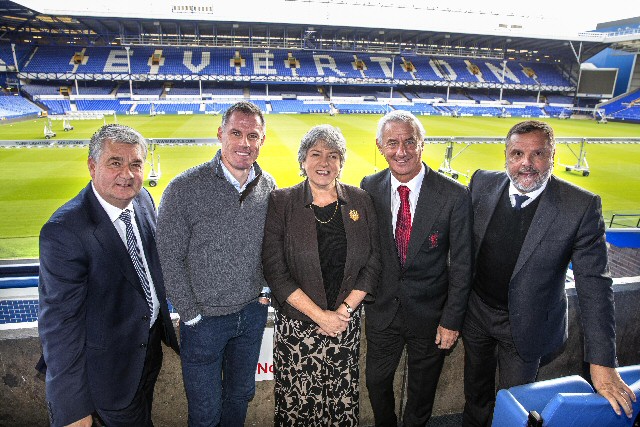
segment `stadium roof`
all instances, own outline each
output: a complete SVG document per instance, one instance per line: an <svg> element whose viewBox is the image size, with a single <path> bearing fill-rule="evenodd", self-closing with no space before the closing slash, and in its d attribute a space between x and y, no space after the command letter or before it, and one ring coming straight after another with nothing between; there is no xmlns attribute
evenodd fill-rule
<svg viewBox="0 0 640 427"><path fill-rule="evenodd" d="M600 33L582 33L569 38L511 35L480 34L472 32L343 26L209 20L126 18L103 16L63 15L47 15L9 0L0 0L0 41L25 42L44 44L113 45L180 45L225 46L280 49L291 49L381 51L406 55L422 54L510 58L545 61L558 61L567 64L576 64L584 61L612 44Z"/></svg>

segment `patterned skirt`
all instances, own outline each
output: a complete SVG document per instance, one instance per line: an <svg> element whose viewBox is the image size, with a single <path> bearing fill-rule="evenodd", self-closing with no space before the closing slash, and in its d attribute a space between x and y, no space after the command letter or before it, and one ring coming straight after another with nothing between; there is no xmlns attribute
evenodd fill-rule
<svg viewBox="0 0 640 427"><path fill-rule="evenodd" d="M315 324L292 319L280 313L276 313L276 323L274 343L275 410L274 426L316 427L337 426L344 427L357 426L359 417L359 355L361 328L361 318L360 309L353 313L346 331L338 337L328 337L317 333Z"/></svg>

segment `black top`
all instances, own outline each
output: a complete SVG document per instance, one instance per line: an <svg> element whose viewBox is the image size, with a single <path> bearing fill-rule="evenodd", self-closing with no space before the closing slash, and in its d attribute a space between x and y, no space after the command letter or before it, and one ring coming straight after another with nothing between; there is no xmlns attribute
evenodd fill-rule
<svg viewBox="0 0 640 427"><path fill-rule="evenodd" d="M510 205L508 185L504 191L489 224L480 248L476 265L476 271L473 288L484 301L491 307L504 310L508 309L508 299L509 283L527 233L538 205L539 197L524 208L517 210Z"/></svg>
<svg viewBox="0 0 640 427"><path fill-rule="evenodd" d="M316 226L320 263L326 295L328 309L332 310L336 309L335 305L343 280L347 249L347 240L340 208L337 201L326 206L321 207L311 204L316 220Z"/></svg>

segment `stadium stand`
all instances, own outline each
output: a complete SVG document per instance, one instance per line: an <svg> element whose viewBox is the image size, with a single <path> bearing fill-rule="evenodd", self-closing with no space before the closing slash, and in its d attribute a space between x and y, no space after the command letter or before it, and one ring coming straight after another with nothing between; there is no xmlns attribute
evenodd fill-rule
<svg viewBox="0 0 640 427"><path fill-rule="evenodd" d="M604 109L607 117L608 118L623 120L636 121L640 122L640 88L634 91L614 99L609 102L603 104L599 107Z"/></svg>
<svg viewBox="0 0 640 427"><path fill-rule="evenodd" d="M68 112L72 111L70 101L65 99L42 99L40 102L48 108L48 113L54 115L62 115Z"/></svg>
<svg viewBox="0 0 640 427"><path fill-rule="evenodd" d="M7 95L0 95L0 119L18 118L38 114L42 112L43 110L21 96Z"/></svg>

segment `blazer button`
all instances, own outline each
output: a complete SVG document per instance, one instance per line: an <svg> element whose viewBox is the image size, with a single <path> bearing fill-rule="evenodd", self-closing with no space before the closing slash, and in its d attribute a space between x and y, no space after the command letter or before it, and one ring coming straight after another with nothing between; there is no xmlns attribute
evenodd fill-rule
<svg viewBox="0 0 640 427"><path fill-rule="evenodd" d="M142 318L143 321L147 321L149 320L149 316L148 315L144 315Z"/></svg>
<svg viewBox="0 0 640 427"><path fill-rule="evenodd" d="M141 348L143 349L147 347L147 344L145 343L141 343L140 345L140 349Z"/></svg>
<svg viewBox="0 0 640 427"><path fill-rule="evenodd" d="M394 301L399 302L399 297L395 297L394 300Z"/></svg>

